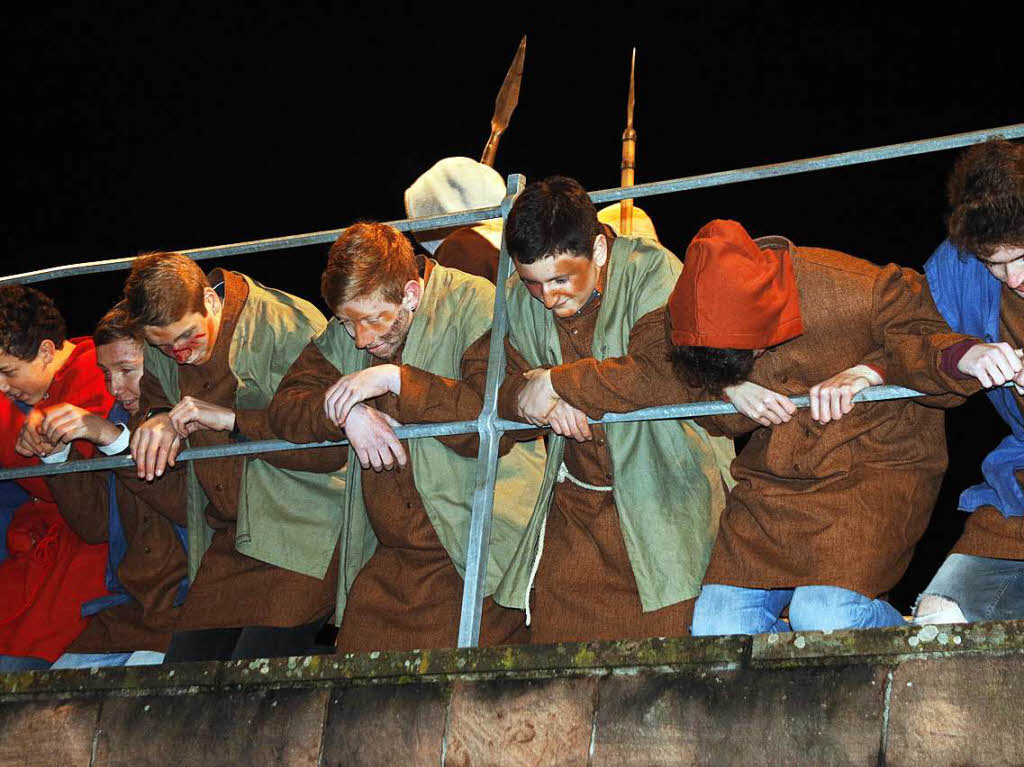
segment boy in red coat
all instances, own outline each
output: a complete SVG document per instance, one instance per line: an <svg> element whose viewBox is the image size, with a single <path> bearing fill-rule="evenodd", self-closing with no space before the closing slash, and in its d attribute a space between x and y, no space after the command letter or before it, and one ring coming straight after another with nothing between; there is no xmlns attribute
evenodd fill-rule
<svg viewBox="0 0 1024 767"><path fill-rule="evenodd" d="M18 480L30 497L15 510L7 531L8 558L0 562L0 671L31 666L44 667L56 659L87 624L81 616L81 603L106 594L104 579L108 546L85 544L64 522L42 477ZM0 462L2 468L32 465L65 447L49 444L37 431L48 409L65 401L105 417L113 403L96 362L92 339L68 339L63 319L50 298L33 289L18 285L0 286L0 394ZM87 457L92 457L93 445L83 442L78 449Z"/></svg>

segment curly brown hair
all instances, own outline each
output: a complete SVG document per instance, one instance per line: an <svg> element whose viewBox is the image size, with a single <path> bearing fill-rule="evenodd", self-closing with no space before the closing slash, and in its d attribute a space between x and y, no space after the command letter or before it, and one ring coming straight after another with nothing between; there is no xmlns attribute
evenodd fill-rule
<svg viewBox="0 0 1024 767"><path fill-rule="evenodd" d="M948 222L948 238L959 249L986 259L1002 245L1024 246L1024 145L1014 144L999 137L971 147L960 156L949 179L947 188L951 210Z"/></svg>
<svg viewBox="0 0 1024 767"><path fill-rule="evenodd" d="M61 348L68 336L64 320L51 298L35 289L16 284L0 286L0 351L26 361L34 360L38 354L40 345L45 340L51 340L56 348Z"/></svg>

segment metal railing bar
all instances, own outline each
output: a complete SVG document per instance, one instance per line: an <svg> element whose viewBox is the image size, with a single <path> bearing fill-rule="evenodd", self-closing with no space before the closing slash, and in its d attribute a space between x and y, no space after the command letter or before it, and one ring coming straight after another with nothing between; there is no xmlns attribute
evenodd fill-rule
<svg viewBox="0 0 1024 767"><path fill-rule="evenodd" d="M645 197L669 193L822 170L953 149L981 142L998 135L1008 139L1024 137L1024 122L1001 127L883 146L779 163L711 173L690 177L596 191L589 194L594 203L614 202L623 199Z"/></svg>
<svg viewBox="0 0 1024 767"><path fill-rule="evenodd" d="M177 251L197 261L206 259L264 252L333 242L346 228L339 228L308 233ZM24 284L74 276L124 270L129 269L135 256L54 267L0 277L0 284L18 283ZM402 231L416 231L437 229L470 224L500 216L500 207L475 209L446 215L384 222Z"/></svg>
<svg viewBox="0 0 1024 767"><path fill-rule="evenodd" d="M505 376L505 339L507 332L508 320L504 279L499 279L495 297L484 398L477 421L480 438L476 468L476 475L472 502L458 640L458 647L474 647L478 645L487 571L491 525L501 431L496 425L498 392ZM525 176L514 174L508 177L506 195L501 205L503 225L516 199L525 187ZM499 257L497 275L506 279L511 273L512 266L503 227L503 233Z"/></svg>
<svg viewBox="0 0 1024 767"><path fill-rule="evenodd" d="M659 406L623 413L609 413L600 419L588 419L592 425L651 420L693 418L710 415L736 414L738 410L730 403L719 401L698 402ZM176 461L186 461L275 452L289 450L343 446L348 445L347 440L300 444L296 444L282 440L266 440L188 449L179 454ZM114 469L135 465L128 455L65 462L61 464L44 464L8 469L0 469L0 481L87 471ZM479 431L479 420L407 425L395 428L395 433L401 440L470 434ZM853 398L853 402L870 402L926 396L931 396L915 390L897 386L885 385L865 388ZM492 423L497 432L539 429L532 425L507 419L495 418ZM805 396L790 397L799 409L809 407L809 398Z"/></svg>
<svg viewBox="0 0 1024 767"><path fill-rule="evenodd" d="M1024 137L1024 122L1001 127L774 164L732 170L591 192L590 197L596 204L630 198L640 198L669 193L822 170L957 148L980 142L998 134L1008 139ZM179 251L197 260L263 252L332 242L345 228ZM80 275L129 269L134 257L128 257L54 267L0 277L0 284L17 283L24 284ZM426 218L394 220L386 223L402 231L420 231L474 223L501 215L500 206Z"/></svg>

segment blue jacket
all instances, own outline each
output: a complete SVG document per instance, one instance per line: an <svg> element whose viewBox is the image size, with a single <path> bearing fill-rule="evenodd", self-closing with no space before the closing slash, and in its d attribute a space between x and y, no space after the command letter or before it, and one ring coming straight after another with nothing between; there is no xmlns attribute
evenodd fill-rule
<svg viewBox="0 0 1024 767"><path fill-rule="evenodd" d="M999 341L999 321L1002 284L970 253L961 253L947 240L940 245L925 264L925 271L934 300L940 312L954 331L983 338L987 342ZM1016 476L1017 471L1024 469L1024 418L1010 388L995 388L986 393L1012 432L983 460L982 471L985 481L967 489L960 495L959 508L969 513L984 505L994 506L1006 517L1024 516L1024 491Z"/></svg>

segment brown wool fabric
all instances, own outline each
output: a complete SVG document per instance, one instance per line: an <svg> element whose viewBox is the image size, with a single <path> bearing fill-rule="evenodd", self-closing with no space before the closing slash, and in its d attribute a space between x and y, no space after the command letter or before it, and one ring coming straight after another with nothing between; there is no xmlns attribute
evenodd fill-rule
<svg viewBox="0 0 1024 767"><path fill-rule="evenodd" d="M337 642L338 652L358 652L456 647L464 583L432 527L415 484L412 464L389 471L362 470L362 486L367 515L378 540L377 549L355 579L350 591ZM409 366L401 366L401 396L384 395L369 404L404 423L467 420L479 415L487 363L489 334L469 347L463 357L460 381L446 379ZM311 342L283 378L273 404L274 421L283 437L299 443L343 438L345 434L326 418L322 406L325 390L342 375ZM526 640L523 612L502 607L487 597L481 620L480 645L519 644ZM462 455L477 456L477 435L459 435L442 439L447 446ZM339 467L344 460L345 453L331 449ZM402 441L408 455L408 441Z"/></svg>
<svg viewBox="0 0 1024 767"><path fill-rule="evenodd" d="M792 263L788 252L759 248L737 221L715 220L703 226L689 245L684 262L685 266L668 301L672 325L671 341L674 345L742 349L761 349L776 345L799 335L803 329Z"/></svg>
<svg viewBox="0 0 1024 767"><path fill-rule="evenodd" d="M890 589L902 575L930 515L946 465L942 407L960 402L957 395L928 397L929 408L912 399L859 405L839 422L817 425L805 408L784 425L764 429L742 415L697 419L710 433L737 436L750 432L750 440L731 465L736 484L729 496L704 582L759 588L786 588L804 585L836 585L874 597ZM937 312L922 275L892 265L883 268L835 251L793 247L785 238L761 238L757 247L789 251L801 300L804 333L758 357L749 380L789 396L805 394L809 388L860 362L887 366L891 382L936 394L949 391L967 395L978 389L974 382L952 379L937 369L941 350L966 339L950 331ZM640 321L663 324L659 351L655 335L648 346L631 337L629 358L599 363L599 375L587 374L571 392L565 385L569 372L553 374L557 392L589 416L707 398L681 383L668 362L668 310L659 310Z"/></svg>
<svg viewBox="0 0 1024 767"><path fill-rule="evenodd" d="M457 230L445 238L438 247L434 255L438 264L485 278L492 283L496 283L499 251L491 242L470 227L466 227Z"/></svg>
<svg viewBox="0 0 1024 767"><path fill-rule="evenodd" d="M308 624L334 610L338 570L337 552L323 579L316 579L245 556L235 550L235 531L244 457L227 457L196 461L196 474L209 500L205 517L215 532L180 615L177 631L250 626L290 627ZM243 279L232 272L216 270L210 274L211 283L225 282L225 296L220 330L211 359L201 366L179 366L180 393L234 409L237 382L228 364L231 337L249 290ZM315 471L324 470L324 451L310 450L268 454L266 461L282 467ZM240 410L236 412L236 426L248 440L274 439L265 410ZM146 373L143 378L141 410L168 405L159 383ZM194 447L229 443L229 432L203 431L195 432L189 440Z"/></svg>
<svg viewBox="0 0 1024 767"><path fill-rule="evenodd" d="M105 653L144 650L165 652L179 612L173 605L181 579L187 575L186 554L169 520L178 514L177 501L184 494L184 473L172 472L155 483L139 482L133 473L118 476L116 483L118 509L127 544L127 551L118 569L118 577L134 602L106 609L94 616L86 628L66 650L75 653ZM108 472L80 472L46 477L47 482L69 526L87 542L96 543L108 541ZM71 460L82 458L76 448L72 448Z"/></svg>
<svg viewBox="0 0 1024 767"><path fill-rule="evenodd" d="M643 610L622 534L618 512L612 493L588 490L567 481L556 485L545 528L543 555L535 578L531 606L531 642L538 643L689 635L694 600L687 600L647 614ZM558 394L571 404L585 391L595 396L609 410L633 395L638 382L622 369L630 364L625 357L607 377L597 371L602 365L591 354L600 301L593 300L579 316L555 320L564 365L552 369L552 382ZM580 443L568 438L565 444L564 463L573 476L596 487L614 484L613 468L604 428L593 426L593 442ZM526 380L522 374L531 367L507 341L508 375L500 393L499 412L504 417L516 419L516 399ZM631 331L630 349L659 345L664 353L664 326L645 315ZM598 395L599 382L619 381L615 390ZM653 383L665 397L664 387Z"/></svg>
<svg viewBox="0 0 1024 767"><path fill-rule="evenodd" d="M968 515L964 532L951 552L992 558L1024 560L1024 517L1004 517L999 510L991 506L984 506ZM1000 338L1018 349L1024 342L1024 300L1004 284L1001 295ZM1018 407L1024 407L1024 398L1014 392ZM1024 482L1024 471L1017 473L1018 481Z"/></svg>

